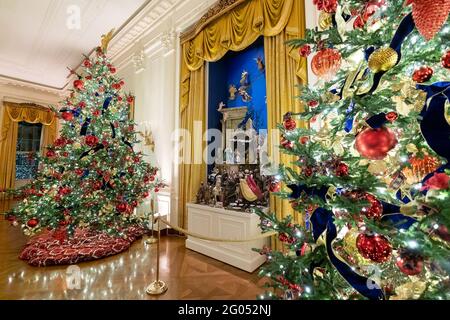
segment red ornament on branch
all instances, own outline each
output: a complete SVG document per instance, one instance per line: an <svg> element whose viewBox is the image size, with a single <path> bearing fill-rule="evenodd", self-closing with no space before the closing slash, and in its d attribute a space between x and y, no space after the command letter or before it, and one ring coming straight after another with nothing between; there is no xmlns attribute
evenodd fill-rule
<svg viewBox="0 0 450 320"><path fill-rule="evenodd" d="M442 56L441 61L441 63L444 68L449 69L450 69L450 51L448 51Z"/></svg>
<svg viewBox="0 0 450 320"><path fill-rule="evenodd" d="M39 223L39 220L34 218L27 221L27 226L31 228L35 228Z"/></svg>
<svg viewBox="0 0 450 320"><path fill-rule="evenodd" d="M79 90L83 90L84 88L84 84L82 80L78 79L74 81L73 85L75 89Z"/></svg>
<svg viewBox="0 0 450 320"><path fill-rule="evenodd" d="M48 150L46 153L47 158L52 158L56 157L56 155L55 151L52 150Z"/></svg>
<svg viewBox="0 0 450 320"><path fill-rule="evenodd" d="M386 120L391 121L389 122L393 122L398 119L398 114L395 112L388 112L386 115Z"/></svg>
<svg viewBox="0 0 450 320"><path fill-rule="evenodd" d="M386 262L390 258L392 251L391 245L387 239L382 235L377 234L373 235L365 234L359 234L356 240L356 245L359 252L364 258L369 259L375 262L379 263Z"/></svg>
<svg viewBox="0 0 450 320"><path fill-rule="evenodd" d="M272 181L269 186L269 191L273 193L275 192L279 192L281 189L281 183L278 181Z"/></svg>
<svg viewBox="0 0 450 320"><path fill-rule="evenodd" d="M381 203L376 197L371 194L367 193L363 193L362 199L368 201L370 205L370 207L363 208L361 212L363 215L370 219L378 219L382 217L383 209L383 207Z"/></svg>
<svg viewBox="0 0 450 320"><path fill-rule="evenodd" d="M289 113L284 116L284 118L283 125L286 130L290 131L295 129L296 128L296 124L295 120L291 117L290 113Z"/></svg>
<svg viewBox="0 0 450 320"><path fill-rule="evenodd" d="M311 62L312 72L317 76L326 80L330 80L336 74L339 69L341 65L341 54L336 49L326 48L328 49L323 49L316 53Z"/></svg>
<svg viewBox="0 0 450 320"><path fill-rule="evenodd" d="M96 136L90 135L89 135L85 137L85 141L86 145L91 146L89 147L93 147L97 145L99 141L99 140Z"/></svg>
<svg viewBox="0 0 450 320"><path fill-rule="evenodd" d="M306 57L310 55L311 53L311 47L308 45L306 44L302 46L299 49L299 53L301 57Z"/></svg>
<svg viewBox="0 0 450 320"><path fill-rule="evenodd" d="M355 149L359 152L361 156L371 160L381 160L386 157L388 152L394 148L397 144L397 140L394 133L389 129L385 127L377 128L378 129L367 128L357 135L355 143Z"/></svg>
<svg viewBox="0 0 450 320"><path fill-rule="evenodd" d="M420 256L416 254L406 252L402 252L397 259L396 264L400 270L402 272L407 275L411 276L420 274L423 270L423 265L424 261L423 257Z"/></svg>
<svg viewBox="0 0 450 320"><path fill-rule="evenodd" d="M337 0L313 0L313 4L316 5L317 9L320 11L324 11L328 13L335 13L337 8Z"/></svg>
<svg viewBox="0 0 450 320"><path fill-rule="evenodd" d="M433 74L433 69L429 67L425 66L423 66L416 70L415 70L412 77L413 81L420 83L426 82L426 81L430 80Z"/></svg>
<svg viewBox="0 0 450 320"><path fill-rule="evenodd" d="M72 112L63 112L61 117L66 121L70 121L73 120L74 116Z"/></svg>
<svg viewBox="0 0 450 320"><path fill-rule="evenodd" d="M337 166L335 172L336 176L341 177L348 176L348 172L349 170L348 165L342 162L340 162Z"/></svg>

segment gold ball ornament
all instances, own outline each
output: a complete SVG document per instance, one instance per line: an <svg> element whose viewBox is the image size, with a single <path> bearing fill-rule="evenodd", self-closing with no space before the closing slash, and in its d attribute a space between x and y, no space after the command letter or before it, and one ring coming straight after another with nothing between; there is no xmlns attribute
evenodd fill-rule
<svg viewBox="0 0 450 320"><path fill-rule="evenodd" d="M73 147L76 151L77 150L81 148L81 144L79 142L75 142L73 145Z"/></svg>
<svg viewBox="0 0 450 320"><path fill-rule="evenodd" d="M398 60L398 56L397 52L393 49L389 47L381 48L374 51L370 56L368 60L368 65L371 71L377 73L383 71L387 71L394 67Z"/></svg>
<svg viewBox="0 0 450 320"><path fill-rule="evenodd" d="M343 239L343 248L344 250L351 258L357 265L362 266L372 265L374 263L368 259L365 258L360 254L356 245L356 240L359 234L356 230L349 230L346 234Z"/></svg>
<svg viewBox="0 0 450 320"><path fill-rule="evenodd" d="M322 11L321 12L319 16L319 26L321 30L327 30L331 28L332 26L332 15L329 13Z"/></svg>

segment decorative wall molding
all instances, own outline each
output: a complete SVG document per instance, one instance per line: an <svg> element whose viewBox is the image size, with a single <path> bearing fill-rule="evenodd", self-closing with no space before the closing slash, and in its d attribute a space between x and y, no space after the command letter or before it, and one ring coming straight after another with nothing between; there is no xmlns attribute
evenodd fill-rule
<svg viewBox="0 0 450 320"><path fill-rule="evenodd" d="M171 30L163 32L160 37L160 39L163 49L164 47L165 54L168 54L175 50L176 42L176 33L172 28Z"/></svg>
<svg viewBox="0 0 450 320"><path fill-rule="evenodd" d="M18 88L22 88L34 90L45 93L54 94L54 95L63 96L63 94L62 89L58 88L55 88L43 85L18 79L16 79L0 75L0 85L17 87Z"/></svg>
<svg viewBox="0 0 450 320"><path fill-rule="evenodd" d="M136 74L141 72L145 70L145 67L146 57L143 49L142 49L137 52L135 52L132 58L133 66L134 64L135 72Z"/></svg>

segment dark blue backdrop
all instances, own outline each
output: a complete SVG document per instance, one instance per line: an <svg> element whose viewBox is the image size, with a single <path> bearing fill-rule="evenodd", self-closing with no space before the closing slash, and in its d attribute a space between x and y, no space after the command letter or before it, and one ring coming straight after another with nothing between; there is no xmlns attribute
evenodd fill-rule
<svg viewBox="0 0 450 320"><path fill-rule="evenodd" d="M212 128L221 129L220 121L221 117L221 113L217 111L218 105L222 100L228 108L247 106L248 109L254 111L254 118L252 119L257 130L262 129L267 129L266 81L265 72L261 72L258 68L256 60L259 56L265 64L264 49L264 42L262 37L246 49L238 52L229 51L223 58L216 62L209 63L209 87L208 110L208 128ZM249 102L244 102L240 95L236 94L236 99L233 101L228 99L229 95L229 85L234 84L238 89L240 85L241 74L245 69L249 74L249 79L250 87L247 91L253 99Z"/></svg>

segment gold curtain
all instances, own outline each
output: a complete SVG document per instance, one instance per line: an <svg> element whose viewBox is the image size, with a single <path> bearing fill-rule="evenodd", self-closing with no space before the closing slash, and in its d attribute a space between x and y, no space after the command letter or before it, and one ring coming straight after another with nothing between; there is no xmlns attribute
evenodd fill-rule
<svg viewBox="0 0 450 320"><path fill-rule="evenodd" d="M188 77L182 83L181 100L183 101L181 113L181 123L180 127L190 133L190 138L184 136L184 143L182 143L182 152L181 156L183 160L179 167L179 199L178 206L179 218L178 222L179 226L187 227L187 222L186 203L193 201L201 182L205 180L206 176L206 164L203 160L203 149L206 144L203 141L203 134L206 129L205 80L205 67L201 66L198 70L188 73ZM201 124L201 128L195 129L195 124ZM196 143L201 140L201 143Z"/></svg>
<svg viewBox="0 0 450 320"><path fill-rule="evenodd" d="M267 75L268 130L276 128L276 124L282 122L282 116L289 110L300 110L301 106L295 99L296 94L295 84L307 81L307 74L306 61L298 55L297 51L288 48L284 41L303 36L305 31L304 0L241 0L236 6L232 6L218 17L199 26L181 39L182 50L180 96L180 121L183 128L189 129L192 134L193 119L206 122L205 101L205 62L213 62L221 59L229 50L236 51L244 50L259 37L264 35ZM180 168L179 201L179 225L186 228L186 210L185 203L192 201L197 190L206 173L205 165L183 165ZM292 213L286 204L282 205L277 200L272 207L280 218Z"/></svg>
<svg viewBox="0 0 450 320"><path fill-rule="evenodd" d="M57 122L54 114L50 109L34 105L5 102L0 110L2 114L1 119L2 119L0 135L0 190L11 189L15 188L16 164L16 149L18 134L18 123L22 121L29 123L43 123L43 128L42 141L41 145L46 146L55 140L57 132ZM10 202L6 197L5 193L0 192L0 212L4 212L10 209ZM46 150L42 147L42 151Z"/></svg>

